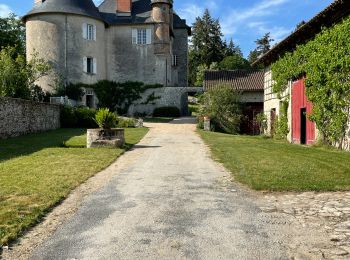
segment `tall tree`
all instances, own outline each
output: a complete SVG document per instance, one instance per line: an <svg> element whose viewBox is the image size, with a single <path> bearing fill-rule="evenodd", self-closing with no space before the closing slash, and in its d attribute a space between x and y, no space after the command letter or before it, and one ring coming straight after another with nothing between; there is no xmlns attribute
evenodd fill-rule
<svg viewBox="0 0 350 260"><path fill-rule="evenodd" d="M8 17L2 18L0 16L0 50L6 47L10 46L15 48L17 54L21 54L24 55L25 53L25 30L24 26L22 22L16 15L12 14Z"/></svg>
<svg viewBox="0 0 350 260"><path fill-rule="evenodd" d="M250 69L251 67L251 66L248 60L245 59L241 56L237 54L233 54L232 56L228 56L222 60L219 64L219 68L223 70L233 70L246 69Z"/></svg>
<svg viewBox="0 0 350 260"><path fill-rule="evenodd" d="M225 52L225 57L232 56L236 55L236 54L242 57L243 57L243 54L240 47L234 43L232 38L231 37L229 44L228 44L225 42L226 47Z"/></svg>
<svg viewBox="0 0 350 260"><path fill-rule="evenodd" d="M200 65L204 65L208 68L214 62L220 62L224 58L225 54L225 45L222 39L223 35L221 31L221 27L218 19L214 19L212 18L208 9L206 9L202 17L197 17L195 23L193 24L192 37L192 45L190 48L190 53L189 57L190 63L190 84L195 84L197 76L197 70Z"/></svg>
<svg viewBox="0 0 350 260"><path fill-rule="evenodd" d="M268 52L271 48L271 42L275 41L272 39L270 33L266 33L262 38L256 40L255 42L257 46L256 47L253 51L251 51L248 58L251 63L255 62L258 58Z"/></svg>

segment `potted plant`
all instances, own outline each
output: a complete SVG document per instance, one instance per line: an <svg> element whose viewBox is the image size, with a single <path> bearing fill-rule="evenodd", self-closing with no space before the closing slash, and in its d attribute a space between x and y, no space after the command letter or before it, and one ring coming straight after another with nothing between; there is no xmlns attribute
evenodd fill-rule
<svg viewBox="0 0 350 260"><path fill-rule="evenodd" d="M115 128L117 124L118 118L116 114L112 112L107 108L102 108L97 111L95 118L95 121L99 127L98 129L87 129L87 148L104 147L122 147L125 143L125 138L124 129L120 128Z"/></svg>

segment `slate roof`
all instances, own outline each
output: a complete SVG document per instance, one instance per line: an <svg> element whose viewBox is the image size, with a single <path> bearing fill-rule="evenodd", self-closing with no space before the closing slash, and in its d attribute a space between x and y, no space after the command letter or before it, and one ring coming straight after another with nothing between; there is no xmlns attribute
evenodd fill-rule
<svg viewBox="0 0 350 260"><path fill-rule="evenodd" d="M105 8L100 8L105 4L114 4L116 0L104 0L97 9L92 0L45 0L43 3L35 5L32 10L23 17L23 20L32 15L43 13L65 13L83 15L98 19L103 21L109 25L135 24L152 23L151 13L152 9L151 4L151 0L133 0L131 16L130 17L124 16L118 16L114 10L107 12L101 11ZM174 29L187 29L189 36L191 33L191 28L186 24L186 20L181 19L177 14L174 14L173 25Z"/></svg>
<svg viewBox="0 0 350 260"><path fill-rule="evenodd" d="M339 22L344 18L350 15L350 0L335 0L334 2L313 18L271 49L271 50L257 60L253 65L259 64L263 64L266 66L270 65L281 57L287 52L295 50L296 46L299 45L304 44L315 37L319 33L320 33L323 27L330 27Z"/></svg>
<svg viewBox="0 0 350 260"><path fill-rule="evenodd" d="M214 89L221 86L228 86L235 90L242 91L264 91L264 71L256 70L233 70L231 71L206 71L204 77L204 90L206 91Z"/></svg>
<svg viewBox="0 0 350 260"><path fill-rule="evenodd" d="M65 13L82 15L94 18L99 20L103 20L98 9L94 4L92 0L45 0L43 3L34 5L33 9L24 16L23 19L25 21L27 17L35 14L48 13Z"/></svg>

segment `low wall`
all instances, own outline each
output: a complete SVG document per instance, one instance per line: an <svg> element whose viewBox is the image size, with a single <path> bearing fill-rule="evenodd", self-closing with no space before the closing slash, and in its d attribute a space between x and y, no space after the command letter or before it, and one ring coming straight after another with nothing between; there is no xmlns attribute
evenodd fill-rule
<svg viewBox="0 0 350 260"><path fill-rule="evenodd" d="M41 132L60 128L60 108L58 105L54 105L45 103L41 103L19 99L16 99L0 97L0 139L3 139L27 134L32 133Z"/></svg>
<svg viewBox="0 0 350 260"><path fill-rule="evenodd" d="M140 114L152 115L155 108L169 106L174 106L180 109L182 115L188 115L188 93L191 88L171 87L162 87L164 88L153 89L149 89L144 93L142 95L142 99L134 103L129 109L128 114L131 115ZM157 98L147 103L148 98L153 94Z"/></svg>

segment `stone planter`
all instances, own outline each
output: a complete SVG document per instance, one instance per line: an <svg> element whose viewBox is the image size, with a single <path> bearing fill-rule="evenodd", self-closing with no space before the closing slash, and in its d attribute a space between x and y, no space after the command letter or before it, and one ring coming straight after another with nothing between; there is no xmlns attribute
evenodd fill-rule
<svg viewBox="0 0 350 260"><path fill-rule="evenodd" d="M87 132L87 148L108 147L120 147L124 146L125 142L125 130L123 129L118 128L114 128L112 129L88 129Z"/></svg>

